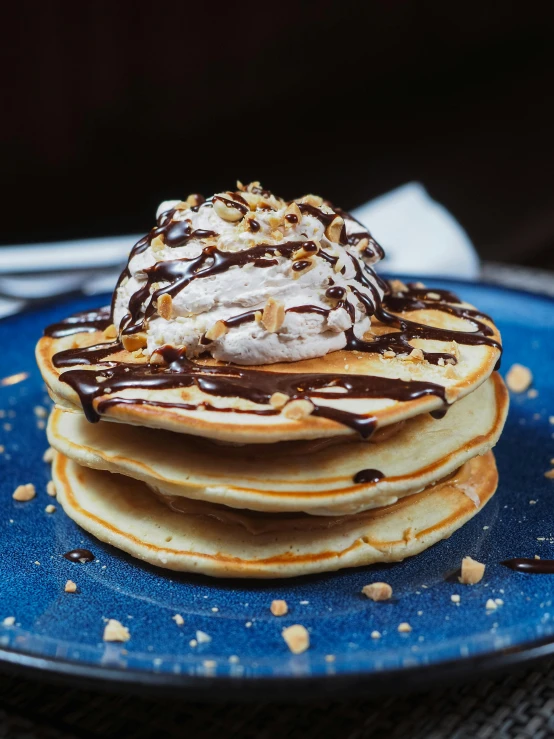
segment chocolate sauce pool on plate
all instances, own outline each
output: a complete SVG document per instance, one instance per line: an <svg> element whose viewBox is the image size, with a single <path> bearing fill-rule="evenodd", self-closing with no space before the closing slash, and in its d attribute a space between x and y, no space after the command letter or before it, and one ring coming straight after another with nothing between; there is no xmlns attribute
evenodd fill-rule
<svg viewBox="0 0 554 739"><path fill-rule="evenodd" d="M90 550L86 549L77 548L68 552L63 555L64 558L72 562L77 562L86 563L94 561L95 556Z"/></svg>
<svg viewBox="0 0 554 739"><path fill-rule="evenodd" d="M554 574L554 560L546 560L526 558L513 558L500 562L505 566L515 571L530 574Z"/></svg>

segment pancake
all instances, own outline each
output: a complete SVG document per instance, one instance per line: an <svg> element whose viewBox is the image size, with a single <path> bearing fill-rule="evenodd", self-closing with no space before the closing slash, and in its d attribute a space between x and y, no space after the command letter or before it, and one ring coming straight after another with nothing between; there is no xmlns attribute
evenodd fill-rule
<svg viewBox="0 0 554 739"><path fill-rule="evenodd" d="M450 474L474 456L487 452L497 441L503 428L508 406L508 395L500 375L495 374L473 393L452 406L444 418L436 420L426 413L390 429L392 435L377 444L364 441L327 441L320 446L311 442L292 442L269 445L225 446L193 437L145 428L127 427L122 434L121 426L104 422L90 425L82 415L55 408L48 423L48 438L53 447L79 464L141 480L160 493L267 512L303 511L315 515L350 513L394 503L399 498L422 489L429 484ZM378 481L375 474L365 482L355 483L354 478L362 470L377 470L385 476Z"/></svg>
<svg viewBox="0 0 554 739"><path fill-rule="evenodd" d="M169 346L160 351L165 364L149 364L140 351L128 352L116 341L108 341L100 330L101 320L67 323L69 333L57 330L42 338L37 345L37 362L55 403L70 410L84 410L89 420L105 419L231 442L253 444L359 435L366 438L376 429L441 408L475 391L491 374L500 356L499 335L491 320L447 292L417 289L389 297L389 309L379 308L380 321L372 316L371 335L364 340L349 336L349 350L335 351L316 359L251 367L218 363L211 358L192 361ZM278 407L269 400L283 394L291 401L302 399L310 402ZM109 322L109 313L104 312L106 326Z"/></svg>
<svg viewBox="0 0 554 739"><path fill-rule="evenodd" d="M164 568L221 577L282 578L336 570L347 567L399 561L416 554L450 535L478 512L494 494L498 477L492 452L468 461L452 476L420 493L407 497L393 505L350 516L338 518L265 514L233 511L206 503L184 502L190 506L203 506L183 513L176 512L154 495L145 484L125 477L80 466L57 452L52 469L59 501L68 515L91 534L139 559Z"/></svg>

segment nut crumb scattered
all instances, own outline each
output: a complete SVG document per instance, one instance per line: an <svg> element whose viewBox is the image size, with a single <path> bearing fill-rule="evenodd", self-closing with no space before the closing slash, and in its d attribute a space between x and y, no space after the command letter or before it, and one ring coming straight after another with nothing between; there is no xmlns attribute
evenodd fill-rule
<svg viewBox="0 0 554 739"><path fill-rule="evenodd" d="M204 660L203 662L203 666L207 669L214 669L218 663L214 660Z"/></svg>
<svg viewBox="0 0 554 739"><path fill-rule="evenodd" d="M196 639L198 644L207 643L211 642L211 637L206 633L202 631L198 630L196 632Z"/></svg>
<svg viewBox="0 0 554 739"><path fill-rule="evenodd" d="M461 568L461 576L458 578L460 583L473 585L481 581L484 575L485 569L485 564L479 562L468 556L463 558Z"/></svg>
<svg viewBox="0 0 554 739"><path fill-rule="evenodd" d="M517 363L514 363L506 375L506 382L510 390L517 393L525 392L531 385L533 378L532 374L528 367Z"/></svg>
<svg viewBox="0 0 554 739"><path fill-rule="evenodd" d="M0 445L0 454L4 453L5 449L6 448L2 445Z"/></svg>
<svg viewBox="0 0 554 739"><path fill-rule="evenodd" d="M51 514L55 512L57 507L52 504L50 504L45 507L45 511L47 514Z"/></svg>
<svg viewBox="0 0 554 739"><path fill-rule="evenodd" d="M47 494L52 497L56 497L56 491L54 483L51 479L47 484L46 489Z"/></svg>
<svg viewBox="0 0 554 739"><path fill-rule="evenodd" d="M550 424L553 425L554 425L554 416L549 416L549 420L548 418Z"/></svg>
<svg viewBox="0 0 554 739"><path fill-rule="evenodd" d="M528 398L533 399L537 398L539 394L538 390L534 388L533 388L528 391L527 396Z"/></svg>
<svg viewBox="0 0 554 739"><path fill-rule="evenodd" d="M374 601L381 601L390 599L393 592L392 588L388 583L382 582L374 582L363 587L361 592L370 599Z"/></svg>
<svg viewBox="0 0 554 739"><path fill-rule="evenodd" d="M299 624L294 624L282 630L282 636L291 652L295 654L301 654L309 648L310 644L309 634L306 628Z"/></svg>
<svg viewBox="0 0 554 739"><path fill-rule="evenodd" d="M271 613L275 616L285 616L288 612L288 606L285 600L276 599L272 601L270 608Z"/></svg>
<svg viewBox="0 0 554 739"><path fill-rule="evenodd" d="M544 473L544 476L549 479L554 479L554 468Z"/></svg>
<svg viewBox="0 0 554 739"><path fill-rule="evenodd" d="M236 655L231 655L228 660L230 664L236 664L240 662L240 658Z"/></svg>
<svg viewBox="0 0 554 739"><path fill-rule="evenodd" d="M485 606L486 608L486 610L495 610L497 609L497 605L495 601L492 599L488 599Z"/></svg>
<svg viewBox="0 0 554 739"><path fill-rule="evenodd" d="M108 340L112 340L116 338L117 334L117 330L114 324L111 324L103 330L102 335L103 333L103 338L104 338Z"/></svg>
<svg viewBox="0 0 554 739"><path fill-rule="evenodd" d="M452 594L451 597L451 601L454 603L460 603L461 600L460 595L456 594Z"/></svg>
<svg viewBox="0 0 554 739"><path fill-rule="evenodd" d="M181 626L185 623L184 619L181 614L176 614L171 618L173 619L177 626Z"/></svg>
<svg viewBox="0 0 554 739"><path fill-rule="evenodd" d="M336 659L335 655L331 654L327 654L326 656L325 654L325 661L328 663L332 663L336 661Z"/></svg>
<svg viewBox="0 0 554 739"><path fill-rule="evenodd" d="M379 631L375 630L371 632L371 638L375 639L379 639L381 638L381 634Z"/></svg>
<svg viewBox="0 0 554 739"><path fill-rule="evenodd" d="M408 633L412 631L412 628L410 624L406 622L401 622L398 627L398 631L401 633Z"/></svg>
<svg viewBox="0 0 554 739"><path fill-rule="evenodd" d="M104 642L127 642L131 638L128 627L123 626L117 619L109 619L104 629L103 638Z"/></svg>
<svg viewBox="0 0 554 739"><path fill-rule="evenodd" d="M34 409L34 413L36 417L41 418L45 418L48 414L47 409L42 406L35 406Z"/></svg>
<svg viewBox="0 0 554 739"><path fill-rule="evenodd" d="M16 620L14 616L11 616L4 618L2 623L3 623L4 626L12 626L15 624L15 620Z"/></svg>
<svg viewBox="0 0 554 739"><path fill-rule="evenodd" d="M195 648L198 644L198 643L196 639L192 639L189 641L189 645L191 648Z"/></svg>
<svg viewBox="0 0 554 739"><path fill-rule="evenodd" d="M16 488L12 496L14 500L22 502L26 502L32 500L36 495L36 491L35 486L31 483L27 483L29 484L20 485Z"/></svg>
<svg viewBox="0 0 554 739"><path fill-rule="evenodd" d="M71 580L67 580L66 585L65 583L64 591L68 593L75 593L77 590L77 586L75 582Z"/></svg>
<svg viewBox="0 0 554 739"><path fill-rule="evenodd" d="M291 400L284 408L283 415L290 420L301 420L311 415L314 409L313 405L309 400L303 399Z"/></svg>

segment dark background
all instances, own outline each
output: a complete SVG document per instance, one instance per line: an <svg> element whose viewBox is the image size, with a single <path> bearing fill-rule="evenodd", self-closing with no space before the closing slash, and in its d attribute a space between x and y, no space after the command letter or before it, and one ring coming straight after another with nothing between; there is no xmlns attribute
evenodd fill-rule
<svg viewBox="0 0 554 739"><path fill-rule="evenodd" d="M150 228L158 201L199 191L205 194L253 179L289 198L312 190L349 209L408 180L419 180L458 217L485 258L554 268L554 135L552 107L554 84L554 3L379 0L306 3L251 2L110 2L22 2L12 4L3 22L3 111L0 115L0 151L4 189L1 244L134 232Z"/></svg>

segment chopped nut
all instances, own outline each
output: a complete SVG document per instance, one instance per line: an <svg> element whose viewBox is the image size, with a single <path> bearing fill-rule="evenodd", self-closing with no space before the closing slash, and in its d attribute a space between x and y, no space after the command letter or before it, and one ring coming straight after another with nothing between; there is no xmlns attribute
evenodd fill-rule
<svg viewBox="0 0 554 739"><path fill-rule="evenodd" d="M316 207L320 207L323 203L323 199L319 196L311 194L308 194L296 200L295 202L300 203L305 203L312 206Z"/></svg>
<svg viewBox="0 0 554 739"><path fill-rule="evenodd" d="M329 224L325 230L325 234L328 240L337 244L340 240L340 236L344 225L344 220L341 216L336 216L330 224Z"/></svg>
<svg viewBox="0 0 554 739"><path fill-rule="evenodd" d="M2 623L3 623L4 626L12 626L15 624L15 620L16 620L14 616L11 616L4 618Z"/></svg>
<svg viewBox="0 0 554 739"><path fill-rule="evenodd" d="M301 221L302 215L297 203L293 202L287 208L285 214L285 220L284 225L286 229L292 227ZM287 216L296 216L296 223L292 218L288 221Z"/></svg>
<svg viewBox="0 0 554 739"><path fill-rule="evenodd" d="M150 364L164 365L167 364L167 363L164 357L160 352L156 350L151 355L149 360Z"/></svg>
<svg viewBox="0 0 554 739"><path fill-rule="evenodd" d="M272 601L270 608L271 613L275 616L282 616L288 614L288 606L285 600L276 599Z"/></svg>
<svg viewBox="0 0 554 739"><path fill-rule="evenodd" d="M192 639L189 641L189 645L191 648L195 648L198 644L198 643L196 639Z"/></svg>
<svg viewBox="0 0 554 739"><path fill-rule="evenodd" d="M548 479L554 479L554 469L552 469L544 473L544 477Z"/></svg>
<svg viewBox="0 0 554 739"><path fill-rule="evenodd" d="M424 361L424 355L423 351L419 348L414 348L411 352L409 356L414 360L417 361Z"/></svg>
<svg viewBox="0 0 554 739"><path fill-rule="evenodd" d="M315 250L307 250L303 245L298 249L293 252L291 257L292 261L309 260L317 253L321 250L321 246L320 242L314 239L311 239L310 242L304 242L308 244L311 243L316 247Z"/></svg>
<svg viewBox="0 0 554 739"><path fill-rule="evenodd" d="M130 636L129 629L121 624L118 620L113 619L109 619L105 627L103 635L103 640L106 642L126 642L131 638Z"/></svg>
<svg viewBox="0 0 554 739"><path fill-rule="evenodd" d="M283 415L290 420L301 420L310 416L314 410L314 406L309 400L301 399L291 400L284 408Z"/></svg>
<svg viewBox="0 0 554 739"><path fill-rule="evenodd" d="M398 628L398 632L403 633L408 633L412 631L412 628L410 624L406 622L403 622L399 624Z"/></svg>
<svg viewBox="0 0 554 739"><path fill-rule="evenodd" d="M283 239L283 234L280 230L275 230L270 233L272 239L278 241L282 241Z"/></svg>
<svg viewBox="0 0 554 739"><path fill-rule="evenodd" d="M396 355L394 351L390 350L386 350L383 354L382 356L387 359L391 359L395 357Z"/></svg>
<svg viewBox="0 0 554 739"><path fill-rule="evenodd" d="M213 209L218 216L223 220L227 222L237 222L243 218L243 214L241 210L232 206L228 206L227 203L218 198L214 198L213 203Z"/></svg>
<svg viewBox="0 0 554 739"><path fill-rule="evenodd" d="M272 407L276 409L282 409L290 399L288 395L280 392L276 392L270 397L269 401Z"/></svg>
<svg viewBox="0 0 554 739"><path fill-rule="evenodd" d="M20 485L16 488L12 496L14 500L22 502L28 501L32 499L36 496L36 490L34 485L30 483L26 484Z"/></svg>
<svg viewBox="0 0 554 739"><path fill-rule="evenodd" d="M295 654L301 654L309 648L310 644L309 634L306 628L300 624L296 624L286 628L282 632L282 636L291 652Z"/></svg>
<svg viewBox="0 0 554 739"><path fill-rule="evenodd" d="M51 514L55 512L57 507L52 504L50 504L45 507L45 512L49 514Z"/></svg>
<svg viewBox="0 0 554 739"><path fill-rule="evenodd" d="M519 393L526 391L532 383L533 377L531 371L526 366L516 363L511 367L506 376L506 382L510 390L514 392Z"/></svg>
<svg viewBox="0 0 554 739"><path fill-rule="evenodd" d="M175 614L172 618L176 624L177 626L181 626L185 623L184 619L181 614Z"/></svg>
<svg viewBox="0 0 554 739"><path fill-rule="evenodd" d="M48 447L44 453L43 456L43 462L48 463L49 463L53 462L54 456L54 450L52 447Z"/></svg>
<svg viewBox="0 0 554 739"><path fill-rule="evenodd" d="M143 332L132 334L124 334L122 337L122 342L124 347L126 351L131 352L141 349L147 346L147 335Z"/></svg>
<svg viewBox="0 0 554 739"><path fill-rule="evenodd" d="M227 327L223 321L217 320L213 325L206 333L205 335L208 340L213 341L218 339L227 333Z"/></svg>
<svg viewBox="0 0 554 739"><path fill-rule="evenodd" d="M452 594L451 597L451 601L454 603L460 603L461 600L460 595L456 594Z"/></svg>
<svg viewBox="0 0 554 739"><path fill-rule="evenodd" d="M117 330L114 324L112 324L103 330L103 337L108 340L115 339L117 335Z"/></svg>
<svg viewBox="0 0 554 739"><path fill-rule="evenodd" d="M371 632L371 638L375 639L379 639L381 638L381 634L379 631L375 630Z"/></svg>
<svg viewBox="0 0 554 739"><path fill-rule="evenodd" d="M0 454L4 453L5 449L6 448L2 445L0 445Z"/></svg>
<svg viewBox="0 0 554 739"><path fill-rule="evenodd" d="M152 240L150 245L151 247L154 251L163 249L165 245L163 236L162 235L158 235Z"/></svg>
<svg viewBox="0 0 554 739"><path fill-rule="evenodd" d="M398 279L390 280L389 284L393 294L395 294L408 291L408 288L405 283Z"/></svg>
<svg viewBox="0 0 554 739"><path fill-rule="evenodd" d="M363 238L358 241L358 242L355 247L361 256L363 256L363 254L368 247L369 245L369 239L367 238Z"/></svg>
<svg viewBox="0 0 554 739"><path fill-rule="evenodd" d="M495 610L497 609L497 605L495 601L492 599L488 599L485 606L487 610Z"/></svg>
<svg viewBox="0 0 554 739"><path fill-rule="evenodd" d="M481 581L484 575L485 569L485 564L479 562L468 556L463 558L461 568L461 575L459 578L459 583L472 585Z"/></svg>
<svg viewBox="0 0 554 739"><path fill-rule="evenodd" d="M198 644L206 643L211 642L211 637L206 633L202 631L198 630L196 632L196 639Z"/></svg>
<svg viewBox="0 0 554 739"><path fill-rule="evenodd" d="M334 265L333 269L334 269L335 274L336 272L337 274L341 272L345 266L344 260L341 258L339 258Z"/></svg>
<svg viewBox="0 0 554 739"><path fill-rule="evenodd" d="M157 303L157 311L160 316L166 320L170 320L173 316L173 302L172 297L168 293L164 293L158 298Z"/></svg>
<svg viewBox="0 0 554 739"><path fill-rule="evenodd" d="M384 582L374 582L363 587L361 592L370 599L374 601L381 601L390 599L392 595L393 591L391 586Z"/></svg>
<svg viewBox="0 0 554 739"><path fill-rule="evenodd" d="M71 580L67 580L66 585L65 583L64 591L68 593L75 593L77 590L77 586L75 582Z"/></svg>
<svg viewBox="0 0 554 739"><path fill-rule="evenodd" d="M336 659L335 655L331 654L327 654L326 656L325 654L325 661L328 663L332 663L336 661Z"/></svg>
<svg viewBox="0 0 554 739"><path fill-rule="evenodd" d="M277 332L283 325L285 318L285 307L283 303L270 297L266 303L263 311L262 324L267 331L271 333Z"/></svg>
<svg viewBox="0 0 554 739"><path fill-rule="evenodd" d="M45 418L48 414L47 409L42 406L36 406L34 409L34 414L39 418Z"/></svg>

